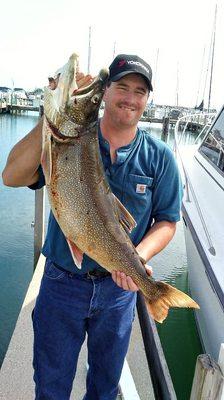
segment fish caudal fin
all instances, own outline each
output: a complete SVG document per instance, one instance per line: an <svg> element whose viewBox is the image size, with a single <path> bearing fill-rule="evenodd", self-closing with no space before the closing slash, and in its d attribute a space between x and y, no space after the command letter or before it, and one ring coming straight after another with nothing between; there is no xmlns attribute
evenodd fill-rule
<svg viewBox="0 0 224 400"><path fill-rule="evenodd" d="M158 322L162 323L166 319L170 307L183 307L199 309L199 305L189 296L183 292L175 288L170 285L163 282L157 282L161 287L163 292L157 300L151 302L146 298L145 298L148 311L152 318Z"/></svg>

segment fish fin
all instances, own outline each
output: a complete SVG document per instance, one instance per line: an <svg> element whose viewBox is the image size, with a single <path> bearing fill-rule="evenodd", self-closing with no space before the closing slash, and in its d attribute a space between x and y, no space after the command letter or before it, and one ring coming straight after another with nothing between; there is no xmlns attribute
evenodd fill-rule
<svg viewBox="0 0 224 400"><path fill-rule="evenodd" d="M80 269L82 268L83 254L84 254L71 240L67 239L67 241L69 248L70 249L73 260L76 266Z"/></svg>
<svg viewBox="0 0 224 400"><path fill-rule="evenodd" d="M74 52L70 57L68 61L62 68L61 74L59 78L58 85L57 87L59 91L58 92L57 104L59 105L59 110L61 111L65 111L66 106L68 103L70 97L74 90L77 89L76 78L76 72L78 71L79 67L78 55Z"/></svg>
<svg viewBox="0 0 224 400"><path fill-rule="evenodd" d="M44 143L41 156L41 163L43 170L46 184L49 185L51 181L52 173L52 154L51 137L48 137L46 141Z"/></svg>
<svg viewBox="0 0 224 400"><path fill-rule="evenodd" d="M199 309L199 305L189 296L183 292L175 288L170 285L163 282L156 282L160 289L163 293L156 301L150 302L146 297L146 305L149 313L152 317L154 319L158 322L162 323L166 319L170 307L185 307Z"/></svg>
<svg viewBox="0 0 224 400"><path fill-rule="evenodd" d="M115 195L113 195L114 197L118 212L119 220L121 224L128 233L130 233L137 225L137 223L129 212Z"/></svg>
<svg viewBox="0 0 224 400"><path fill-rule="evenodd" d="M58 126L58 120L60 120L59 108L57 103L57 99L56 96L59 89L51 90L50 88L46 87L44 89L44 114L50 122L54 124L54 126Z"/></svg>
<svg viewBox="0 0 224 400"><path fill-rule="evenodd" d="M45 87L44 92L44 113L54 126L58 126L58 124L61 118L61 113L64 113L70 97L73 91L77 88L76 77L76 73L78 70L78 54L73 53L66 64L61 68L57 71L60 73L58 84L55 90L51 90L49 87Z"/></svg>

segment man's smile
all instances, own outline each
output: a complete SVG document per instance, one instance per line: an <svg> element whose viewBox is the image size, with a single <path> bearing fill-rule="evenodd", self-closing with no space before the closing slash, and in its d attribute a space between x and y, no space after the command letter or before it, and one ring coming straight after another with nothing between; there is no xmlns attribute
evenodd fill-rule
<svg viewBox="0 0 224 400"><path fill-rule="evenodd" d="M118 107L124 110L135 111L135 108L133 106L129 106L120 104L119 106L118 104Z"/></svg>

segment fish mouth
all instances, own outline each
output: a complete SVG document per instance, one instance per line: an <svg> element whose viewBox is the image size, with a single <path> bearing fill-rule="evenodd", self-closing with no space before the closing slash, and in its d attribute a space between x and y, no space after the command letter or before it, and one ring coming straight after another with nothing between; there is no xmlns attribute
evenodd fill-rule
<svg viewBox="0 0 224 400"><path fill-rule="evenodd" d="M57 88L53 90L45 87L44 102L44 113L47 120L50 125L55 127L53 136L58 139L70 138L70 139L81 136L91 127L96 124L98 117L98 113L108 79L109 75L109 71L106 69L101 69L98 74L88 86L77 88L76 75L78 68L78 56L74 53L69 59L68 63L64 67L59 79Z"/></svg>

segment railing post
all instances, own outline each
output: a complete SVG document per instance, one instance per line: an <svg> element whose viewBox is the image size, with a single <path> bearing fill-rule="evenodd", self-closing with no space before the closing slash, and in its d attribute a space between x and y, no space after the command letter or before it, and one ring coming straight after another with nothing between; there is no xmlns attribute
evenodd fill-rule
<svg viewBox="0 0 224 400"><path fill-rule="evenodd" d="M167 142L168 138L169 129L169 125L170 121L169 117L164 117L163 120L163 125L162 129L161 140L164 140L162 141Z"/></svg>
<svg viewBox="0 0 224 400"><path fill-rule="evenodd" d="M33 226L34 224L34 270L35 270L38 260L40 256L44 238L44 225L45 215L44 211L45 193L45 188L42 188L35 191L35 220Z"/></svg>

